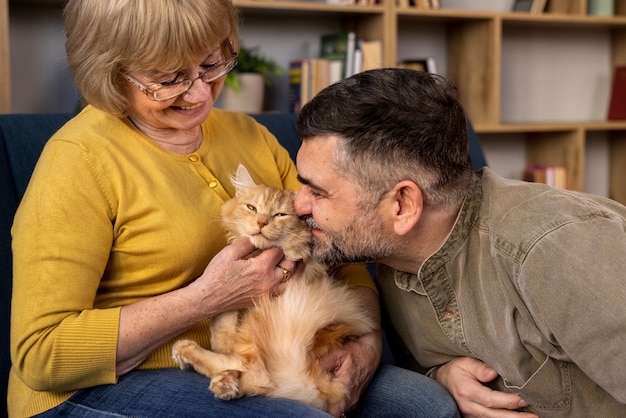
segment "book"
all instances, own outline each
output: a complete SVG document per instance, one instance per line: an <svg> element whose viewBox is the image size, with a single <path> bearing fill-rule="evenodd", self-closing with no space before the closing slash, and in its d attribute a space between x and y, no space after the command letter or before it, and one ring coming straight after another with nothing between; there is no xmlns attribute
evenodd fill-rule
<svg viewBox="0 0 626 418"><path fill-rule="evenodd" d="M437 74L437 69L436 60L432 57L423 58L407 59L402 61L398 66L402 68L411 69L417 71L423 71L428 72L433 74Z"/></svg>
<svg viewBox="0 0 626 418"><path fill-rule="evenodd" d="M425 60L427 60L427 71L430 73L434 74L438 74L438 70L435 58L433 57L429 57Z"/></svg>
<svg viewBox="0 0 626 418"><path fill-rule="evenodd" d="M353 57L353 64L352 75L353 75L362 71L363 57L361 49L357 47L354 52Z"/></svg>
<svg viewBox="0 0 626 418"><path fill-rule="evenodd" d="M626 66L617 66L614 72L609 106L608 117L609 120L621 120L626 119Z"/></svg>
<svg viewBox="0 0 626 418"><path fill-rule="evenodd" d="M303 59L298 59L289 61L288 97L289 105L289 112L298 114L302 106L303 84Z"/></svg>
<svg viewBox="0 0 626 418"><path fill-rule="evenodd" d="M613 0L588 0L588 14L598 16L614 16L614 4Z"/></svg>
<svg viewBox="0 0 626 418"><path fill-rule="evenodd" d="M525 181L543 183L550 186L564 189L567 188L567 172L565 167L561 166L537 165L532 165L525 168L522 178Z"/></svg>
<svg viewBox="0 0 626 418"><path fill-rule="evenodd" d="M329 60L329 83L332 84L341 80L342 80L343 74L342 75L343 68L343 64L341 61L335 60Z"/></svg>
<svg viewBox="0 0 626 418"><path fill-rule="evenodd" d="M338 67L339 62L323 58L304 58L291 60L289 64L289 83L288 88L289 106L288 108L290 113L298 113L305 104L320 91L339 79L341 67Z"/></svg>
<svg viewBox="0 0 626 418"><path fill-rule="evenodd" d="M522 180L529 182L543 183L546 184L546 174L545 170L535 167L529 166L524 169L522 177Z"/></svg>
<svg viewBox="0 0 626 418"><path fill-rule="evenodd" d="M412 70L417 71L427 72L427 61L424 59L415 59L411 60L407 60L402 62L398 64L398 67Z"/></svg>
<svg viewBox="0 0 626 418"><path fill-rule="evenodd" d="M320 58L325 58L331 60L340 61L342 64L341 78L345 78L351 74L352 76L355 45L355 32L342 32L338 33L321 35Z"/></svg>
<svg viewBox="0 0 626 418"><path fill-rule="evenodd" d="M313 97L314 67L311 59L304 59L299 59L291 60L289 64L289 109L290 113L299 113L300 109Z"/></svg>
<svg viewBox="0 0 626 418"><path fill-rule="evenodd" d="M532 5L530 12L531 13L538 14L543 13L547 3L547 0L533 0Z"/></svg>
<svg viewBox="0 0 626 418"><path fill-rule="evenodd" d="M512 11L529 12L530 12L531 9L533 4L533 0L515 0L513 6Z"/></svg>
<svg viewBox="0 0 626 418"><path fill-rule="evenodd" d="M350 77L355 74L354 60L354 56L356 48L356 36L354 32L348 32L347 36L346 49L346 60L344 78Z"/></svg>
<svg viewBox="0 0 626 418"><path fill-rule="evenodd" d="M311 88L309 98L308 96L307 101L309 100L326 87L330 84L330 60L323 58L319 58L315 59L310 59L311 79Z"/></svg>
<svg viewBox="0 0 626 418"><path fill-rule="evenodd" d="M359 72L383 67L383 51L382 40L378 39L379 40L369 40L371 41L361 40L359 42L359 49L361 52L361 59L362 64Z"/></svg>

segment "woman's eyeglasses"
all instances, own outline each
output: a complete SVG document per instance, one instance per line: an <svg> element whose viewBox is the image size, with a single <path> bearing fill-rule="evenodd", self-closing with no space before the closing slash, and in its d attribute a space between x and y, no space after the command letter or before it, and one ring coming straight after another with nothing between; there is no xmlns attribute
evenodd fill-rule
<svg viewBox="0 0 626 418"><path fill-rule="evenodd" d="M200 74L195 79L185 79L181 81L163 85L155 82L156 88L149 88L128 74L124 74L126 79L146 95L148 99L156 101L164 101L178 96L188 91L196 80L200 79L207 84L219 79L231 71L237 64L237 53L228 40L227 45L231 54L231 58L225 61L213 65L207 70Z"/></svg>

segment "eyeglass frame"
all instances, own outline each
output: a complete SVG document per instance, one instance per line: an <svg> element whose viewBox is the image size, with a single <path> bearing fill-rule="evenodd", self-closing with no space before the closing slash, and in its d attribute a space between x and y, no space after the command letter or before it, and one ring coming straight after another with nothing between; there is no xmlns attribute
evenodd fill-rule
<svg viewBox="0 0 626 418"><path fill-rule="evenodd" d="M238 63L237 59L238 55L229 39L226 43L231 55L229 59L216 64L211 68L192 79L188 78L168 86L162 86L154 90L151 89L127 73L123 73L124 77L134 86L144 93L149 100L156 101L165 101L181 95L187 92L192 87L196 80L201 79L205 84L209 84L223 77L235 68ZM185 90L166 98L157 98L156 96L158 91L165 88L177 86L187 82L189 83ZM225 68L232 63L232 66L218 75L207 80L202 78L209 72L215 69L215 67L221 66Z"/></svg>

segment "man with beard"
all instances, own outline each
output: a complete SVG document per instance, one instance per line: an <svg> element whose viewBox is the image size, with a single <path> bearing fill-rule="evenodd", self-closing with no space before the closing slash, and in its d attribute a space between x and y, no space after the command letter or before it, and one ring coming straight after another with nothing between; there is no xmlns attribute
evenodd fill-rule
<svg viewBox="0 0 626 418"><path fill-rule="evenodd" d="M307 219L314 235L314 256L321 262L333 264L377 259L377 279L391 323L418 364L451 392L464 416L499 417L555 417L626 416L626 287L623 282L626 269L626 207L602 197L551 188L545 185L503 179L486 167L474 174L468 152L466 119L454 87L437 75L400 69L381 69L364 72L326 88L308 103L299 114L298 133L303 142L296 161L302 186L295 201L297 213Z"/></svg>

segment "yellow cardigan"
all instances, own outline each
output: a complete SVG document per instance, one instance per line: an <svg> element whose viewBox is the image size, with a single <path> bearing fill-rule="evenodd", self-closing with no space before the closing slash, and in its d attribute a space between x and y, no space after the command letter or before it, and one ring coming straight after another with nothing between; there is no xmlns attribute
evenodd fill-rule
<svg viewBox="0 0 626 418"><path fill-rule="evenodd" d="M114 117L90 106L54 134L44 149L16 215L13 228L14 280L11 323L11 352L13 365L10 373L8 401L10 416L19 417L40 413L66 401L77 389L115 382L116 347L120 306L182 287L200 275L212 257L225 246L224 234L219 223L220 206L235 194L229 178L240 163L246 166L255 180L276 187L297 190L296 170L288 154L268 131L248 116L213 109L202 127L203 141L199 150L187 156L166 151L135 130L127 120ZM153 352L139 368L145 369L177 367L171 360L171 344L166 344ZM209 347L209 321L203 321L180 336L193 339ZM351 277L352 284L374 286L362 267L347 266L341 274Z"/></svg>

